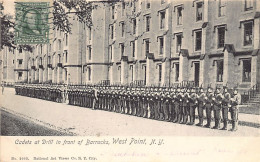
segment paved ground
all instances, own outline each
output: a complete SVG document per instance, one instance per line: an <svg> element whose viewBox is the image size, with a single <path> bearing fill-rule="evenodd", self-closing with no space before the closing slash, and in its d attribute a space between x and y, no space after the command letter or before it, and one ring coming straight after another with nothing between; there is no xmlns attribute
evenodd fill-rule
<svg viewBox="0 0 260 162"><path fill-rule="evenodd" d="M200 127L177 124L169 122L159 121L143 118L111 112L96 110L63 104L32 98L20 96L14 94L14 89L6 88L4 94L5 95L0 95L0 106L4 110L16 115L29 119L35 123L55 129L74 133L78 135L103 136L143 136L260 136L260 129L255 127L239 125L239 130L235 132L209 129ZM240 120L259 125L260 117L259 115L244 114L240 114Z"/></svg>
<svg viewBox="0 0 260 162"><path fill-rule="evenodd" d="M66 133L65 133L55 130L49 128L35 123L29 120L2 110L0 110L1 116L1 135L4 136L43 136L41 135L48 136L66 136L70 134Z"/></svg>

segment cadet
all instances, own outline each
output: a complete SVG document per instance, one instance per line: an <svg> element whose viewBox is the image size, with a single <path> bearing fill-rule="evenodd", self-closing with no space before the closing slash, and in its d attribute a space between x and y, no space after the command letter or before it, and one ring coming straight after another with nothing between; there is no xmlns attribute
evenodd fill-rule
<svg viewBox="0 0 260 162"><path fill-rule="evenodd" d="M222 110L223 126L222 130L227 130L228 118L228 111L231 107L230 100L231 102L230 98L231 100L231 94L227 91L227 87L225 85L223 88L223 93L224 97L222 103L223 105Z"/></svg>
<svg viewBox="0 0 260 162"><path fill-rule="evenodd" d="M198 97L196 93L195 88L192 88L190 98L189 97L190 101L189 103L190 103L189 107L190 105L189 110L190 122L187 124L192 125L193 125L195 121L195 110L197 106L198 103L197 100Z"/></svg>
<svg viewBox="0 0 260 162"><path fill-rule="evenodd" d="M182 110L183 120L181 124L186 124L188 119L188 110L190 97L189 94L189 89L183 89L183 94L184 92L183 97L183 103Z"/></svg>
<svg viewBox="0 0 260 162"><path fill-rule="evenodd" d="M213 101L214 95L213 91L211 87L209 87L207 91L207 96L205 98L205 104L206 112L207 124L204 126L207 128L211 128L211 115L213 108Z"/></svg>
<svg viewBox="0 0 260 162"><path fill-rule="evenodd" d="M237 130L238 122L238 105L241 104L241 96L238 92L237 88L235 87L233 91L233 97L231 99L231 113L232 127L231 131L235 131Z"/></svg>
<svg viewBox="0 0 260 162"><path fill-rule="evenodd" d="M200 93L198 97L198 102L199 100L198 104L199 102L198 109L199 123L195 125L199 126L203 126L203 110L205 109L206 101L205 103L206 95L204 92L203 88L201 86L200 91Z"/></svg>
<svg viewBox="0 0 260 162"><path fill-rule="evenodd" d="M216 88L215 93L215 97L213 98L214 104L214 109L213 113L214 111L215 126L214 125L213 129L219 129L220 127L220 112L222 108L222 102L223 96L220 92L220 89L218 88Z"/></svg>

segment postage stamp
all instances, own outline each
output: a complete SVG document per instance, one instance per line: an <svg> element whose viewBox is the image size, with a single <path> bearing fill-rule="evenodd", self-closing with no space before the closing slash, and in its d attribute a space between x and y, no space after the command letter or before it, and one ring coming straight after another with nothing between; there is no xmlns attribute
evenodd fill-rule
<svg viewBox="0 0 260 162"><path fill-rule="evenodd" d="M15 21L15 43L18 44L44 44L49 43L49 33L50 25L49 21L50 17L50 2L31 1L27 2L23 1L17 1L15 4L15 16L16 14Z"/></svg>

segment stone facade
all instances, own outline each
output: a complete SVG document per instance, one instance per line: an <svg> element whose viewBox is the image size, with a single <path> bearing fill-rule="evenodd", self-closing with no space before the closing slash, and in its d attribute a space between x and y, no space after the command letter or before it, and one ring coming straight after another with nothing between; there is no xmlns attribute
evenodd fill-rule
<svg viewBox="0 0 260 162"><path fill-rule="evenodd" d="M76 84L97 83L104 81L120 84L143 83L147 85L176 85L185 81L191 82L197 86L220 86L227 85L231 87L239 85L248 88L260 82L260 32L260 3L256 0L230 1L214 0L176 1L170 0L152 1L148 0L140 1L129 1L113 3L93 3L97 6L92 12L92 26L87 26L77 20L76 16L71 15L70 20L72 24L72 34L67 34L57 30L53 31L53 38L49 45L37 45L33 53L29 54L28 61L28 82L72 83Z"/></svg>

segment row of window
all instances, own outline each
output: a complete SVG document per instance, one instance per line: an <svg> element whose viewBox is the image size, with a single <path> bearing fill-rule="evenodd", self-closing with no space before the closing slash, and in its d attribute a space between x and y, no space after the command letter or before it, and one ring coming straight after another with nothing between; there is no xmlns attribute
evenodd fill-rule
<svg viewBox="0 0 260 162"><path fill-rule="evenodd" d="M244 23L244 40L243 45L245 46L252 45L253 41L253 22L248 22ZM221 26L217 27L217 47L219 48L223 48L225 44L225 38L226 26ZM200 51L202 47L202 30L197 30L195 31L194 32L194 46L195 51ZM179 53L182 46L182 43L183 33L177 33L176 35L175 33L176 45L176 52ZM164 52L164 37L160 37L158 38L159 46L159 55L162 55ZM149 39L145 39L147 40L144 40L145 50L145 54L149 53L150 51L150 43ZM136 48L136 44L135 41L133 41L131 42L132 50L132 57L135 57ZM120 48L121 56L124 56L125 52L125 47L123 43L120 43ZM112 46L110 46L110 55L111 61L113 57ZM91 48L90 46L89 52L89 56L91 59Z"/></svg>

